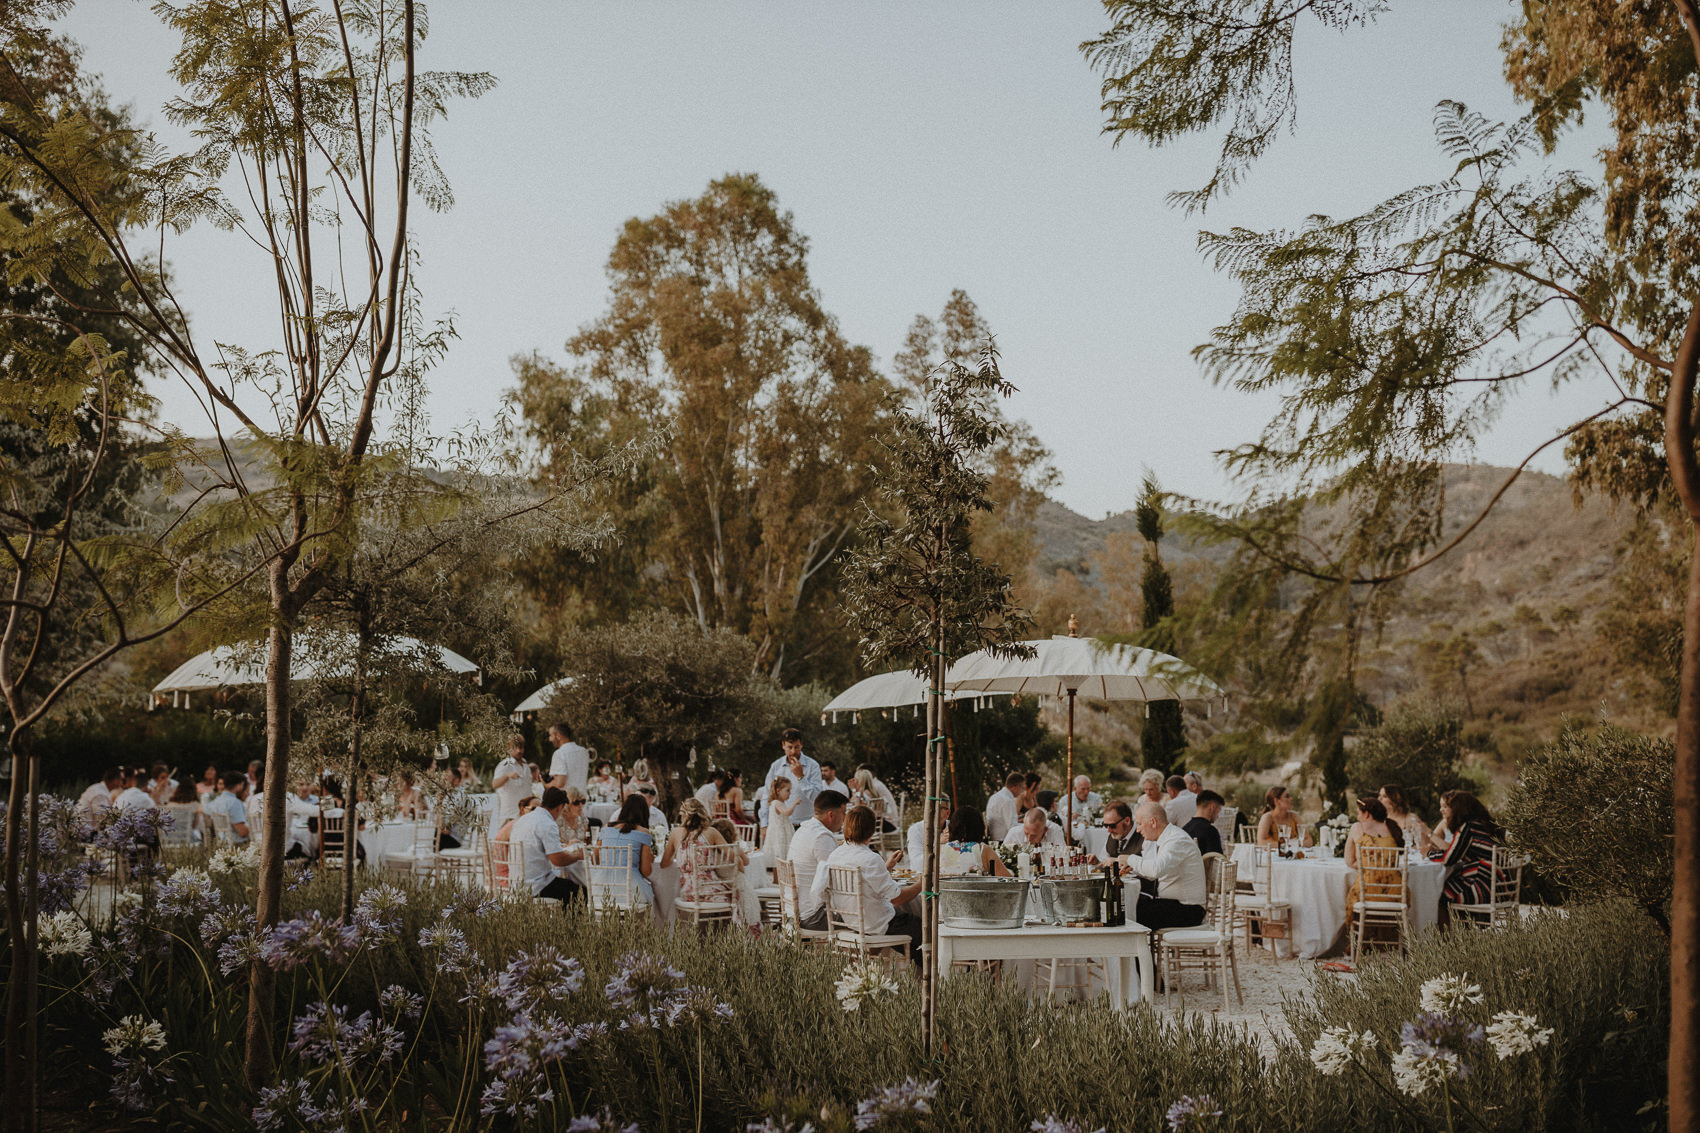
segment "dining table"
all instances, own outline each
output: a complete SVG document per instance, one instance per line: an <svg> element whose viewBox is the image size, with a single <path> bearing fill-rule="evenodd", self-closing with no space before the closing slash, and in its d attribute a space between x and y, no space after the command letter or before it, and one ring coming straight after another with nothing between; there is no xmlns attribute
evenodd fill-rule
<svg viewBox="0 0 1700 1133"><path fill-rule="evenodd" d="M1277 955L1295 954L1302 959L1315 959L1330 953L1338 940L1350 914L1345 901L1355 872L1346 862L1312 846L1300 857L1276 858L1270 863L1269 894L1274 900L1287 902L1291 909L1291 938L1283 949L1281 940L1275 941ZM1418 858L1409 864L1408 926L1418 934L1436 925L1445 871L1440 863ZM1257 847L1248 843L1235 844L1232 855L1241 879L1251 880L1257 873Z"/></svg>
<svg viewBox="0 0 1700 1133"><path fill-rule="evenodd" d="M949 978L957 961L992 960L1014 962L1016 984L1037 992L1033 961L1105 960L1104 974L1112 1004L1125 1008L1139 1001L1154 1001L1155 971L1150 929L1133 922L1117 927L1069 927L1031 920L1021 928L959 928L940 923L938 969L941 979Z"/></svg>

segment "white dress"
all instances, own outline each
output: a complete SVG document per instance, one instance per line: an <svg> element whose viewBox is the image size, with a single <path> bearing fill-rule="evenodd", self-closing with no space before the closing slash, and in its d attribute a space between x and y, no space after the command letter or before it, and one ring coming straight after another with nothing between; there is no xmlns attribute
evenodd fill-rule
<svg viewBox="0 0 1700 1133"><path fill-rule="evenodd" d="M767 840L765 844L769 861L775 862L788 859L790 845L794 831L792 816L781 815L777 813L770 813Z"/></svg>

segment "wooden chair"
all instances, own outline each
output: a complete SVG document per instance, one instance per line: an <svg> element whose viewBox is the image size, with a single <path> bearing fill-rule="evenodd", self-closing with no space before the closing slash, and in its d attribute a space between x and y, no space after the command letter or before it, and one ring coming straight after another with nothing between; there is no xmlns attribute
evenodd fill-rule
<svg viewBox="0 0 1700 1133"><path fill-rule="evenodd" d="M902 934L869 933L865 930L862 897L862 877L859 869L849 866L824 866L828 871L826 906L833 947L841 950L854 952L865 961L872 952L898 955L907 961L911 943L909 936Z"/></svg>
<svg viewBox="0 0 1700 1133"><path fill-rule="evenodd" d="M1367 846L1360 843L1356 851L1357 899L1348 911L1351 928L1351 960L1355 967L1365 943L1386 944L1385 940L1369 940L1367 932L1371 927L1391 932L1395 946L1403 948L1407 941L1408 895L1408 857L1402 848L1391 846Z"/></svg>
<svg viewBox="0 0 1700 1133"><path fill-rule="evenodd" d="M421 822L415 823L409 846L405 849L391 851L385 854L382 866L385 872L405 877L430 877L438 850L438 832L433 823Z"/></svg>
<svg viewBox="0 0 1700 1133"><path fill-rule="evenodd" d="M1489 901L1483 904L1453 905L1452 912L1467 922L1485 928L1498 928L1519 918L1521 880L1523 869L1529 862L1529 858L1502 845L1494 845L1492 852L1492 887Z"/></svg>
<svg viewBox="0 0 1700 1133"><path fill-rule="evenodd" d="M526 882L523 845L505 840L499 840L491 844L491 861L490 878L492 891L501 896L521 901L537 900L537 896Z"/></svg>
<svg viewBox="0 0 1700 1133"><path fill-rule="evenodd" d="M1154 944L1163 978L1166 1004L1172 992L1179 995L1180 1005L1184 1010L1184 973L1189 966L1205 971L1207 988L1212 980L1220 979L1224 1012L1230 1009L1227 992L1230 976L1239 1001L1243 1006L1243 990L1238 977L1232 930L1235 913L1237 865L1215 853L1205 857L1216 859L1213 870L1207 870L1206 922L1199 927L1165 929L1155 933Z"/></svg>
<svg viewBox="0 0 1700 1133"><path fill-rule="evenodd" d="M711 806L711 821L723 818L736 824L743 821L743 816L734 812L733 805L728 799L716 799Z"/></svg>
<svg viewBox="0 0 1700 1133"><path fill-rule="evenodd" d="M701 842L695 842L682 850L681 875L681 893L690 890L692 897L674 901L675 920L683 919L694 926L716 923L732 924L737 904L735 872L737 847L728 844L712 845Z"/></svg>
<svg viewBox="0 0 1700 1133"><path fill-rule="evenodd" d="M636 880L640 875L638 856L643 848L627 845L586 845L585 865L590 909L597 919L613 916L650 915L653 911L653 902L645 897Z"/></svg>
<svg viewBox="0 0 1700 1133"><path fill-rule="evenodd" d="M318 818L318 861L321 869L343 869L347 867L348 852L346 844L346 810L330 816L321 808Z"/></svg>
<svg viewBox="0 0 1700 1133"><path fill-rule="evenodd" d="M1243 928L1245 946L1248 956L1254 943L1291 941L1293 925L1290 902L1277 900L1272 896L1271 881L1276 852L1262 847L1255 847L1251 893L1237 892L1233 909L1234 923ZM1272 950L1279 959L1278 947Z"/></svg>
<svg viewBox="0 0 1700 1133"><path fill-rule="evenodd" d="M811 946L825 945L831 939L832 931L825 929L806 929L801 926L800 900L794 864L788 860L781 860L774 864L781 930L786 938Z"/></svg>
<svg viewBox="0 0 1700 1133"><path fill-rule="evenodd" d="M214 810L209 810L204 814L210 825L213 843L223 846L237 846L231 819L227 814Z"/></svg>
<svg viewBox="0 0 1700 1133"><path fill-rule="evenodd" d="M1256 844L1256 825L1251 825L1234 827L1233 844Z"/></svg>

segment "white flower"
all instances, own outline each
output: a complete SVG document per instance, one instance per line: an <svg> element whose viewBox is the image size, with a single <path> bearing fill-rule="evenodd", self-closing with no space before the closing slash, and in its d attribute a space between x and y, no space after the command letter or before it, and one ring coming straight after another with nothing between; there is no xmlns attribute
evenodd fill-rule
<svg viewBox="0 0 1700 1133"><path fill-rule="evenodd" d="M114 902L114 909L115 913L121 914L128 909L138 907L142 904L142 897L140 893L133 890L125 890L115 895Z"/></svg>
<svg viewBox="0 0 1700 1133"><path fill-rule="evenodd" d="M166 1033L158 1022L144 1020L139 1014L122 1017L118 1026L103 1032L103 1042L108 1052L114 1057L121 1057L145 1050L160 1051L166 1047Z"/></svg>
<svg viewBox="0 0 1700 1133"><path fill-rule="evenodd" d="M207 871L193 866L183 866L173 871L168 880L173 883L210 882L210 877Z"/></svg>
<svg viewBox="0 0 1700 1133"><path fill-rule="evenodd" d="M1407 1096L1415 1096L1424 1092L1431 1086L1440 1086L1449 1078L1457 1075L1460 1063L1459 1056L1450 1050L1423 1044L1419 1046L1405 1046L1392 1058L1391 1067L1396 1087Z"/></svg>
<svg viewBox="0 0 1700 1133"><path fill-rule="evenodd" d="M1462 976L1448 974L1436 977L1422 984L1420 990L1420 1002L1421 1010L1428 1013L1447 1015L1456 1014L1466 1006L1484 1002L1481 986L1468 982L1468 973Z"/></svg>
<svg viewBox="0 0 1700 1133"><path fill-rule="evenodd" d="M1505 1011L1496 1015L1486 1030L1486 1036L1490 1045L1501 1060L1520 1054L1532 1052L1537 1045L1547 1045L1553 1033L1552 1028L1538 1029L1538 1019L1534 1016L1512 1011Z"/></svg>
<svg viewBox="0 0 1700 1133"><path fill-rule="evenodd" d="M898 985L885 969L871 961L857 963L848 967L835 985L836 996L847 1012L858 1010L863 1000L871 998L880 993L897 993Z"/></svg>
<svg viewBox="0 0 1700 1133"><path fill-rule="evenodd" d="M1310 1053L1310 1058L1317 1070L1327 1076L1337 1075L1347 1070L1360 1054L1366 1054L1377 1046L1377 1036L1371 1032L1355 1032L1346 1027L1332 1027L1324 1030L1312 1046Z"/></svg>
<svg viewBox="0 0 1700 1133"><path fill-rule="evenodd" d="M669 835L668 829L662 825L658 824L651 827L650 831L653 839L656 845L660 846L667 842Z"/></svg>
<svg viewBox="0 0 1700 1133"><path fill-rule="evenodd" d="M41 920L39 926L39 943L42 950L47 956L85 955L92 946L92 934L74 912L65 910Z"/></svg>

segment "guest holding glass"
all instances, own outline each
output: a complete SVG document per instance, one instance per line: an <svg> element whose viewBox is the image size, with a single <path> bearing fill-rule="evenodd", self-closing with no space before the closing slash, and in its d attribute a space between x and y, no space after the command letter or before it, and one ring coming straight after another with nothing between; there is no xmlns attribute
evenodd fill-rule
<svg viewBox="0 0 1700 1133"><path fill-rule="evenodd" d="M1265 809L1259 821L1257 832L1257 844L1265 848L1274 848L1279 846L1283 840L1291 841L1302 838L1302 845L1310 845L1309 831L1304 829L1301 818L1293 808L1292 796L1286 787L1276 786L1267 790Z"/></svg>
<svg viewBox="0 0 1700 1133"><path fill-rule="evenodd" d="M1402 787L1395 784L1386 784L1379 790L1378 800L1384 808L1389 819L1400 827L1406 844L1418 852L1441 851L1445 850L1445 843L1436 837L1419 816L1411 812Z"/></svg>

